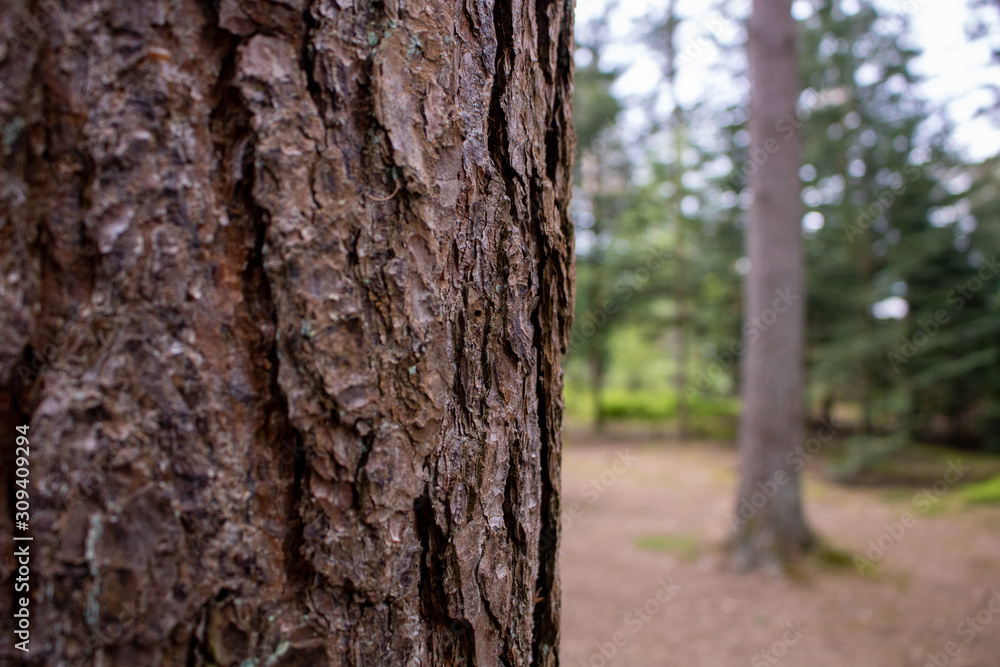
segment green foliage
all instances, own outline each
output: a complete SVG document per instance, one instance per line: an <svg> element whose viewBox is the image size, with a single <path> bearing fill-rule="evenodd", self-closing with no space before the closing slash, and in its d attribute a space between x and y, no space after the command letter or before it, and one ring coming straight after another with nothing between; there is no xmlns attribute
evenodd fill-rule
<svg viewBox="0 0 1000 667"><path fill-rule="evenodd" d="M852 416L850 430L858 435L847 444L837 474L860 478L885 465L916 440L944 442L1000 453L1000 374L991 372L1000 362L1000 275L993 258L1000 243L1000 158L974 166L949 153L947 123L930 133L932 109L919 97L907 17L877 3L862 3L858 11L842 12L839 0L812 0L813 15L801 22L800 58L804 88L800 113L804 228L808 259L807 356L810 406ZM686 67L673 50L681 16L649 20L648 44L669 64L661 95L669 99L668 112L645 109L652 131L638 141L628 141L616 122L626 104L613 95L618 71L600 66L607 43L606 18L582 29L574 113L580 138L573 211L577 234L578 279L575 326L565 364L568 412L600 421L629 420L683 423L686 434L732 438L736 424L733 397L739 385L739 358L730 352L740 340L743 236L753 160L747 155L745 106L677 104L670 66ZM721 43L723 69L742 64L742 44L727 54Z"/></svg>
<svg viewBox="0 0 1000 667"><path fill-rule="evenodd" d="M676 395L669 390L642 390L611 387L602 391L603 420L612 420L655 423L675 423L678 415L678 403ZM691 436L723 441L735 439L739 412L739 400L733 397L707 395L693 399L688 406L688 431ZM591 390L585 383L567 382L564 393L567 414L572 418L584 421L594 421L597 415Z"/></svg>
<svg viewBox="0 0 1000 667"><path fill-rule="evenodd" d="M626 390L610 389L605 392L603 404L604 415L609 418L646 420L655 421L665 421L676 418L677 406L676 396L668 393L632 392Z"/></svg>
<svg viewBox="0 0 1000 667"><path fill-rule="evenodd" d="M577 67L575 74L574 97L574 126L576 130L579 149L584 150L591 148L600 134L613 125L622 109L620 101L611 94L611 87L619 73L615 71L602 71L599 65L599 47L580 47L590 53L591 60L589 64L583 67Z"/></svg>
<svg viewBox="0 0 1000 667"><path fill-rule="evenodd" d="M958 184L963 167L946 152L943 133L929 140L918 135L929 113L914 93L911 62L918 52L904 47L907 21L868 5L852 16L839 12L837 3L825 0L803 27L803 77L815 102L802 128L804 164L809 165L803 198L814 221L823 220L822 228L809 230L809 354L814 394L838 400L858 400L863 408L859 429L869 437L848 443L847 474L857 474L915 437L930 439L975 440L986 447L989 433L971 414L981 414L997 403L1000 383L982 371L996 363L1000 315L995 304L1000 276L991 276L974 294L955 289L974 279L997 239L975 215L975 190ZM903 317L878 313L891 297L904 298L909 311ZM862 67L879 76L859 77Z"/></svg>

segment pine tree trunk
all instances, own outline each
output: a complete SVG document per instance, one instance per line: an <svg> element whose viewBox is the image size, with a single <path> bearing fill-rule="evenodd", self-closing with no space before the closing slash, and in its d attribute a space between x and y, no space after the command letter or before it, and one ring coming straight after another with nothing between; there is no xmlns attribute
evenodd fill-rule
<svg viewBox="0 0 1000 667"><path fill-rule="evenodd" d="M791 14L791 0L755 0L748 33L748 48L753 85L749 126L752 193L747 243L751 269L744 283L745 332L742 377L742 413L739 438L740 460L740 482L734 521L734 559L737 567L775 566L796 556L813 542L802 512L797 458L789 453L804 442L803 369L805 282L802 247L797 123L795 109L800 89L796 47L796 26Z"/></svg>
<svg viewBox="0 0 1000 667"><path fill-rule="evenodd" d="M560 356L567 341L573 285L570 220L572 1L407 3L333 0L96 2L4 6L0 32L0 117L4 122L0 205L0 447L5 456L0 496L4 575L0 608L12 610L11 553L14 426L30 423L31 653L14 650L10 613L0 617L0 658L55 665L556 665L559 589L556 567L562 406Z"/></svg>

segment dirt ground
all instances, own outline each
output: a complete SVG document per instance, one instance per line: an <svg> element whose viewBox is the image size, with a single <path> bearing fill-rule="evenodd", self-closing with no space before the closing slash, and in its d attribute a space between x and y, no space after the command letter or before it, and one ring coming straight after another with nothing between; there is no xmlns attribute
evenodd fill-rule
<svg viewBox="0 0 1000 667"><path fill-rule="evenodd" d="M727 571L720 547L728 533L736 469L735 449L717 444L672 444L650 438L581 440L569 436L564 454L561 574L563 606L561 664L570 667L600 667L604 665L712 667L779 665L790 667L1000 666L1000 511L995 507L963 507L947 501L950 490L913 499L920 489L896 490L844 487L806 476L806 514L815 531L844 553L865 557L872 541L887 548L876 564L862 575L855 566L810 559L795 576L780 579L761 574L740 575ZM914 519L902 524L907 511Z"/></svg>

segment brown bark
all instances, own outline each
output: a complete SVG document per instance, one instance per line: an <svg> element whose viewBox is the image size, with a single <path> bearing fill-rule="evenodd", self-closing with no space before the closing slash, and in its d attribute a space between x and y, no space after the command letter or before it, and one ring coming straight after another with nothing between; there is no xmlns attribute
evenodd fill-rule
<svg viewBox="0 0 1000 667"><path fill-rule="evenodd" d="M734 559L737 567L775 566L794 557L810 546L812 538L803 517L797 459L789 454L804 442L803 370L805 283L802 243L797 121L795 111L800 89L796 44L796 25L791 15L791 0L755 0L748 30L748 51L753 85L749 125L750 136L751 184L753 196L746 239L751 269L744 282L745 336L742 363L742 411L739 436L740 478L734 523Z"/></svg>
<svg viewBox="0 0 1000 667"><path fill-rule="evenodd" d="M0 618L0 656L35 665L557 665L559 589L556 562L562 405L560 359L567 340L573 285L570 199L572 3L568 0L409 3L332 0L113 1L59 5L4 4L0 40L0 109L4 139L0 191L0 449L6 453L0 489L2 562L10 566L13 426L31 423L32 631L29 656L13 650L9 613ZM9 575L0 592L0 608L12 608Z"/></svg>

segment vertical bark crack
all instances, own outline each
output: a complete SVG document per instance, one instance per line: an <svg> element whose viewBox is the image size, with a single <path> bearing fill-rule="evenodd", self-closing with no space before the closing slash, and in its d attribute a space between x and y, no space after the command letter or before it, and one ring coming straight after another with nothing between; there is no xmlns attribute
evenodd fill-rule
<svg viewBox="0 0 1000 667"><path fill-rule="evenodd" d="M265 465L273 475L283 477L280 484L287 501L287 529L282 546L287 586L283 594L301 609L303 595L314 575L311 563L302 553L305 542L304 527L300 514L307 474L307 459L302 435L290 420L288 400L279 382L280 361L277 333L280 329L274 289L265 264L270 213L255 200L254 189L258 175L256 166L257 138L252 128L252 114L234 85L237 40L233 40L232 48L225 57L216 89L218 103L213 112L213 132L228 170L230 199L227 204L231 219L245 221L252 246L248 247L241 283L249 334L245 343L251 346L250 356L254 361L257 389L262 399L263 427L259 442L274 448L270 459L262 452L253 452L250 457L255 465ZM262 628L258 652L273 643L269 638L273 630L266 626Z"/></svg>
<svg viewBox="0 0 1000 667"><path fill-rule="evenodd" d="M550 60L550 50L551 46L550 29L551 22L548 12L549 6L553 4L553 0L535 0L536 31L536 46L539 65L547 85L551 86L553 79Z"/></svg>
<svg viewBox="0 0 1000 667"><path fill-rule="evenodd" d="M450 617L444 585L444 568L441 559L450 541L435 521L433 507L429 489L425 489L424 495L415 500L414 505L417 531L421 540L419 593L420 599L420 612L434 628L429 635L429 653L433 664L473 664L475 653L473 629L467 620Z"/></svg>
<svg viewBox="0 0 1000 667"><path fill-rule="evenodd" d="M553 493L553 481L551 477L552 435L548 421L548 410L553 399L549 394L548 385L552 380L549 375L544 353L545 340L542 334L543 330L539 315L540 305L533 313L532 317L535 333L535 348L537 352L536 387L538 406L538 419L540 438L541 492L539 537L537 545L539 563L535 591L544 593L534 600L532 658L532 665L550 664L551 656L558 647L558 625L553 613L554 606L548 595L555 593L555 577L558 541L558 508ZM540 267L544 272L544 258Z"/></svg>
<svg viewBox="0 0 1000 667"><path fill-rule="evenodd" d="M496 41L495 68L494 78L491 94L488 131L489 152L497 167L500 176L504 183L509 200L512 223L516 223L519 219L517 207L518 196L515 181L521 178L511 163L509 152L508 120L503 104L503 98L506 93L510 75L509 69L512 65L513 55L513 15L509 0L495 0L493 7L493 18Z"/></svg>
<svg viewBox="0 0 1000 667"><path fill-rule="evenodd" d="M306 78L306 88L316 108L324 130L326 126L326 104L322 85L315 79L315 70L317 66L317 61L315 47L313 40L314 35L319 31L320 27L312 12L313 2L308 2L303 12L303 28L301 60L301 66Z"/></svg>

